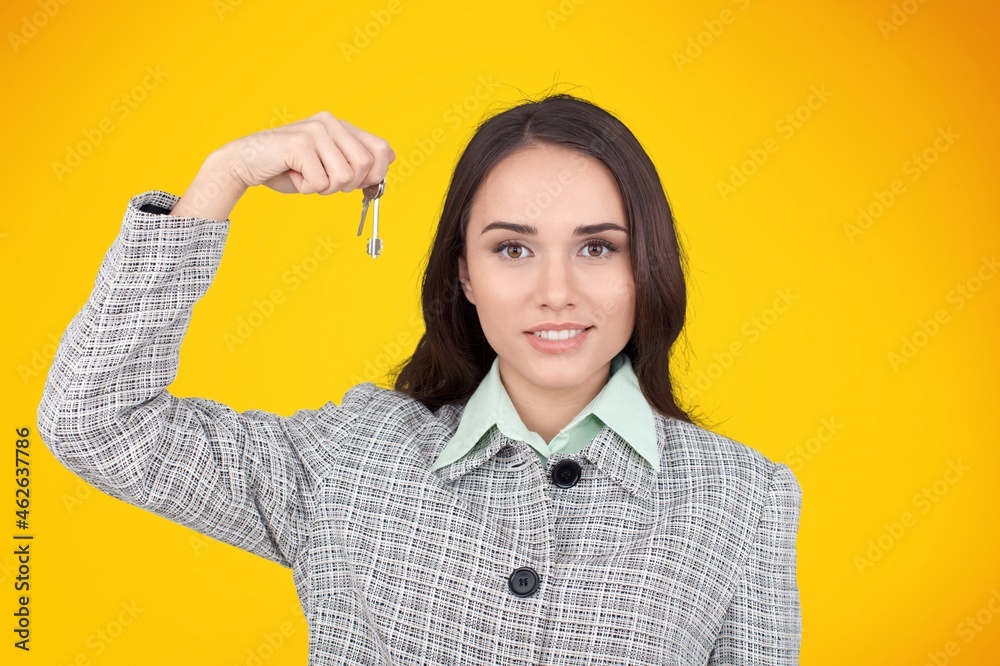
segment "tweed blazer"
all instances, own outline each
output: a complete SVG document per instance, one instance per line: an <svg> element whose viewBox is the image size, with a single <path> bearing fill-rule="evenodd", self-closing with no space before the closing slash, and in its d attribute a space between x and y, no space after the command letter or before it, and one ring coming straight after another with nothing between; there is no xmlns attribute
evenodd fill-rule
<svg viewBox="0 0 1000 666"><path fill-rule="evenodd" d="M794 553L801 492L790 470L743 445L689 423L657 415L659 474L607 426L577 454L541 461L527 444L505 437L494 427L470 455L436 471L429 468L460 423L461 404L432 412L410 397L366 383L349 390L341 402L285 417L257 411L239 413L212 400L176 398L165 390L176 374L179 348L194 305L214 279L229 223L144 212L150 204L170 210L178 197L153 190L130 200L120 234L107 253L90 298L68 327L53 363L38 414L40 433L56 458L102 491L290 568L309 627L309 664L796 664L801 626ZM553 484L551 470L566 458L579 463L580 479L572 488ZM534 576L526 588L513 585L512 572L527 567Z"/></svg>

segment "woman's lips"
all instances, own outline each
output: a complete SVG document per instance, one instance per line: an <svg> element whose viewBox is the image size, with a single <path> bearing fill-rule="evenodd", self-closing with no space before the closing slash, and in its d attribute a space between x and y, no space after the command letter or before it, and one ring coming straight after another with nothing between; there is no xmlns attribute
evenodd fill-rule
<svg viewBox="0 0 1000 666"><path fill-rule="evenodd" d="M544 353L563 353L577 349L584 343L593 327L582 327L578 328L557 330L553 329L542 329L538 331L531 331L525 332L529 343L537 350Z"/></svg>

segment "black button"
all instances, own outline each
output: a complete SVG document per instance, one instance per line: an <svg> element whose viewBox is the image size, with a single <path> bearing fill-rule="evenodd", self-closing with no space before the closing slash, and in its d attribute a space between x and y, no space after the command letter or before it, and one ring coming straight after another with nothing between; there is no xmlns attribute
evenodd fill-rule
<svg viewBox="0 0 1000 666"><path fill-rule="evenodd" d="M531 596L537 590L539 579L537 573L531 568L525 566L514 571L510 576L508 580L508 586L512 593L518 596L523 597Z"/></svg>
<svg viewBox="0 0 1000 666"><path fill-rule="evenodd" d="M551 471L551 477L554 484L561 488L570 488L576 485L581 477L581 467L576 461L569 459L564 459L555 465Z"/></svg>

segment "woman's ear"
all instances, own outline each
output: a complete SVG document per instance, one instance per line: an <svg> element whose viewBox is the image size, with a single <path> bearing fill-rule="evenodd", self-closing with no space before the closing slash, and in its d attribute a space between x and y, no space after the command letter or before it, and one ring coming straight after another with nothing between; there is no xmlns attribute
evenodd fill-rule
<svg viewBox="0 0 1000 666"><path fill-rule="evenodd" d="M459 281L467 299L470 303L475 304L474 297L469 274L467 262L464 256L458 259L458 265Z"/></svg>

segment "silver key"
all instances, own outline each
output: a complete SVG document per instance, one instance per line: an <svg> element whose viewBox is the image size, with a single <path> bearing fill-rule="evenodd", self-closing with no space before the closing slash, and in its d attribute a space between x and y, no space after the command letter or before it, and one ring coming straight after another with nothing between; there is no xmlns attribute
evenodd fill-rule
<svg viewBox="0 0 1000 666"><path fill-rule="evenodd" d="M367 252L372 258L376 258L380 255L382 247L382 240L378 237L379 231L379 217L380 197L374 199L373 224L373 237L369 241L367 247Z"/></svg>
<svg viewBox="0 0 1000 666"><path fill-rule="evenodd" d="M363 203L361 217L358 230L358 237L362 234L367 213L370 204L374 201L373 224L373 236L369 241L367 245L367 253L374 258L377 258L381 252L382 242L378 237L379 207L379 200L384 192L385 184L384 178L379 184L370 186L363 189Z"/></svg>
<svg viewBox="0 0 1000 666"><path fill-rule="evenodd" d="M363 196L363 202L361 216L357 235L361 237L367 213L371 202L379 197L384 189L384 179L381 183L367 187L362 190Z"/></svg>
<svg viewBox="0 0 1000 666"><path fill-rule="evenodd" d="M367 213L371 200L366 193L364 194L363 203L361 217L357 234L357 235L361 237L364 227L365 220ZM366 188L363 192L366 192L368 188Z"/></svg>

